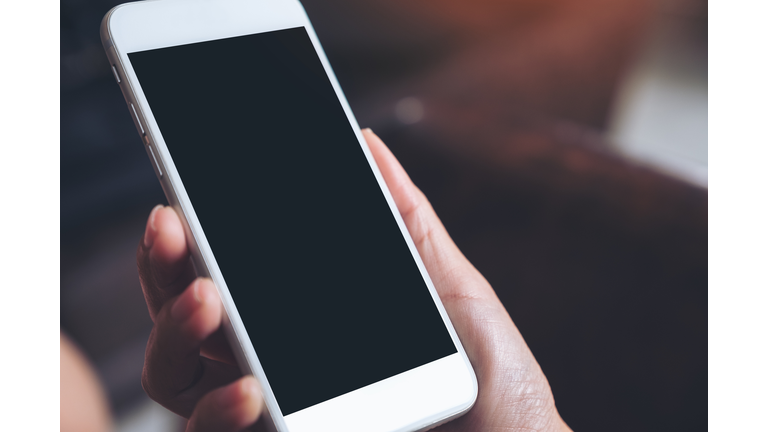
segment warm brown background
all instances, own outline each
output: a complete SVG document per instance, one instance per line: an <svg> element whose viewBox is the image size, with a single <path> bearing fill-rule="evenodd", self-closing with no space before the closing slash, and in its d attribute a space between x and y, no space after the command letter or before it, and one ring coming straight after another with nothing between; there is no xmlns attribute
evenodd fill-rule
<svg viewBox="0 0 768 432"><path fill-rule="evenodd" d="M671 17L688 48L706 57L707 4L703 1L595 0L370 1L310 0L303 2L360 124L379 133L432 202L461 249L494 286L548 376L562 417L576 430L705 430L707 413L707 191L622 160L603 137L620 80L660 15ZM118 416L143 399L138 377L149 327L132 258L150 208L164 199L98 43L99 18L116 3L94 0L63 0L62 4L61 123L62 326L96 363ZM424 119L409 126L395 117L395 105L405 97L416 97L424 106Z"/></svg>

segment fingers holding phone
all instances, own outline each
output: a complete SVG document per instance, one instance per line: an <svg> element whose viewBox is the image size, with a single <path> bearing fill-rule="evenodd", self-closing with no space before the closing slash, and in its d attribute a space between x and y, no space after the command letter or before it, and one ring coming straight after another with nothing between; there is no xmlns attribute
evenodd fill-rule
<svg viewBox="0 0 768 432"><path fill-rule="evenodd" d="M243 377L234 361L220 330L222 322L222 305L213 282L206 278L194 278L194 270L191 265L182 226L173 208L158 206L150 214L144 236L139 247L138 260L143 290L149 311L155 323L147 347L142 382L144 389L155 401L182 416L195 419L193 430L239 430L256 420L262 408L261 392L253 385L254 377ZM232 405L211 415L215 401L225 399Z"/></svg>

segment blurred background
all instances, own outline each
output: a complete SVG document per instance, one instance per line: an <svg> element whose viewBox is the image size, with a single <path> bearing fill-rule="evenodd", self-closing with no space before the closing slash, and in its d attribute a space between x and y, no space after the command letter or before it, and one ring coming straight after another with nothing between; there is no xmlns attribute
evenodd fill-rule
<svg viewBox="0 0 768 432"><path fill-rule="evenodd" d="M361 127L370 127L382 137L432 203L458 245L495 288L548 377L562 418L575 430L705 430L707 422L707 1L698 0L388 0L305 0L304 4ZM118 431L179 431L184 422L147 399L139 384L145 345L152 325L144 304L135 265L135 252L151 207L166 202L102 49L98 31L101 18L118 0L61 0L61 327L92 361L107 392Z"/></svg>

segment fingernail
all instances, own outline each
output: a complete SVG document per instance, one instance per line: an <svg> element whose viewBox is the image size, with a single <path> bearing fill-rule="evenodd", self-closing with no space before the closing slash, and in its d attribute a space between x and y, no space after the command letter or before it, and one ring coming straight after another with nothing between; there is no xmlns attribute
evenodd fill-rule
<svg viewBox="0 0 768 432"><path fill-rule="evenodd" d="M249 397L253 397L257 394L258 390L257 384L255 379L251 377L246 378L241 380L234 385L224 391L220 392L216 395L217 404L222 408L227 408L239 403Z"/></svg>
<svg viewBox="0 0 768 432"><path fill-rule="evenodd" d="M189 289L193 292L184 292L175 302L171 309L171 318L175 321L180 323L189 318L200 306L202 302L201 297L199 294L199 289L200 279L194 280L194 282Z"/></svg>
<svg viewBox="0 0 768 432"><path fill-rule="evenodd" d="M362 131L365 132L373 133L372 129L370 128L363 128Z"/></svg>
<svg viewBox="0 0 768 432"><path fill-rule="evenodd" d="M165 206L159 204L154 207L149 216L147 225L143 241L145 248L150 248L155 240L156 235L156 231L155 220L158 210Z"/></svg>

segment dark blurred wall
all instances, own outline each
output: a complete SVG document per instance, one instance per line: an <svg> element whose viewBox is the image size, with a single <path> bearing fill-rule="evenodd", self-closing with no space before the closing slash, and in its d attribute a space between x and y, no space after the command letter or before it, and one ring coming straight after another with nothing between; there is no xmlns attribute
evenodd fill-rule
<svg viewBox="0 0 768 432"><path fill-rule="evenodd" d="M380 134L429 198L459 246L496 289L549 378L561 415L576 430L700 430L707 427L707 192L621 160L601 138L619 81L659 6L647 0L581 0L388 1L314 0L303 2L359 122ZM164 198L101 49L98 33L100 19L116 2L85 0L64 0L61 5L61 324L96 363L118 415L143 397L139 381L144 345L151 327L135 272L134 254L149 210ZM706 28L706 2L683 2L694 29ZM706 41L706 30L695 37Z"/></svg>

